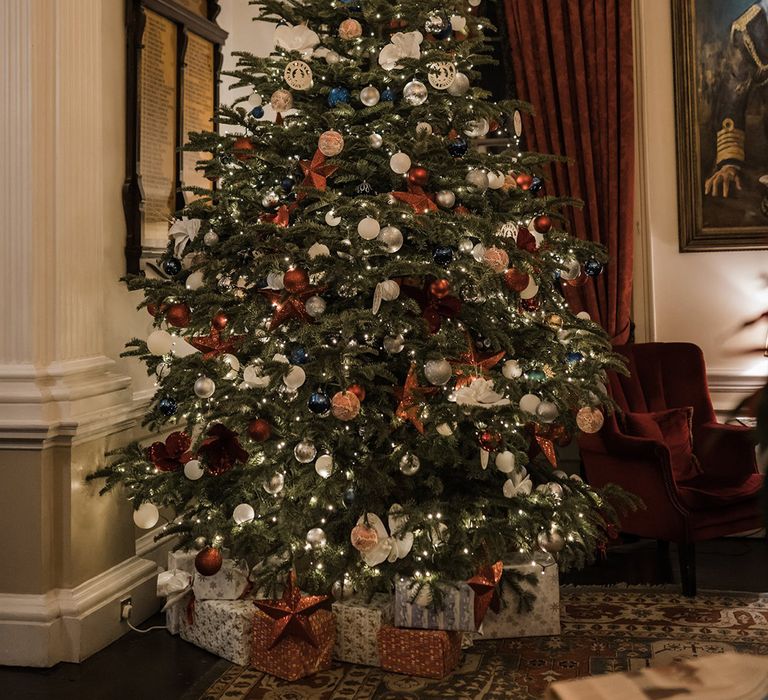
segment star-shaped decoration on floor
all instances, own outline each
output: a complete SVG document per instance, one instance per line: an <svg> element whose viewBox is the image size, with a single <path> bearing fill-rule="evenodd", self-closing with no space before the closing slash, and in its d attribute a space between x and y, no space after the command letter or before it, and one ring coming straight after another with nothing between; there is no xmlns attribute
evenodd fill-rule
<svg viewBox="0 0 768 700"><path fill-rule="evenodd" d="M331 610L331 602L329 596L302 596L296 582L296 573L292 570L289 576L281 599L269 599L253 601L256 607L275 621L271 633L268 649L272 649L281 639L288 637L298 638L309 643L315 648L319 645L310 624L310 615L320 609Z"/></svg>
<svg viewBox="0 0 768 700"><path fill-rule="evenodd" d="M449 361L457 378L455 385L457 389L471 384L475 378L487 376L489 370L497 364L505 355L505 351L486 356L481 356L477 351L470 337L468 339L468 347L467 351L455 359L450 359Z"/></svg>
<svg viewBox="0 0 768 700"><path fill-rule="evenodd" d="M498 588L503 570L503 563L499 561L492 565L485 565L481 567L476 575L466 582L475 593L474 611L475 619L475 625L479 626L489 608L498 613L500 609L500 600Z"/></svg>
<svg viewBox="0 0 768 700"><path fill-rule="evenodd" d="M301 185L304 187L310 187L322 191L326 191L327 182L327 178L332 176L338 170L338 166L325 164L326 157L317 149L311 161L305 160L300 161L299 165L305 177Z"/></svg>
<svg viewBox="0 0 768 700"><path fill-rule="evenodd" d="M424 426L420 417L424 406L421 399L425 396L433 394L438 390L434 387L421 387L418 383L418 379L416 373L416 364L412 362L403 387L396 389L396 394L399 400L395 413L396 417L405 422L410 422L422 434L424 434Z"/></svg>
<svg viewBox="0 0 768 700"><path fill-rule="evenodd" d="M415 192L392 192L391 196L397 200L405 203L412 207L415 214L425 214L429 212L436 212L438 208L434 201L426 193L414 191Z"/></svg>
<svg viewBox="0 0 768 700"><path fill-rule="evenodd" d="M274 330L284 323L293 318L297 318L304 322L310 323L314 321L313 317L306 310L305 303L308 298L322 292L325 288L309 286L298 292L289 292L283 290L262 289L258 292L268 298L274 307L273 317L270 322L269 331Z"/></svg>
<svg viewBox="0 0 768 700"><path fill-rule="evenodd" d="M188 343L203 353L202 360L208 360L219 355L233 352L245 336L231 335L222 340L221 332L213 326L209 335L205 336L195 336L188 339Z"/></svg>

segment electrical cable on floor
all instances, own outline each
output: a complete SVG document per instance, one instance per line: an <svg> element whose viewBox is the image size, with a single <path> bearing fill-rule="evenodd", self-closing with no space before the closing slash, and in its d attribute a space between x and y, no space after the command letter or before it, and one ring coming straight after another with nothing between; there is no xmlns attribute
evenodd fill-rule
<svg viewBox="0 0 768 700"><path fill-rule="evenodd" d="M168 630L167 626L153 626L146 629L141 629L134 626L127 619L126 621L130 629L136 632L143 634L151 631L158 630Z"/></svg>

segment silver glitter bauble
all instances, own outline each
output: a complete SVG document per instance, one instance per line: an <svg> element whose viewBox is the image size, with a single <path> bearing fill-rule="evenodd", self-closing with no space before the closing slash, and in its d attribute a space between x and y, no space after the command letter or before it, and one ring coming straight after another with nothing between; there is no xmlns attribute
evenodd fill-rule
<svg viewBox="0 0 768 700"><path fill-rule="evenodd" d="M565 541L562 535L557 532L545 533L547 532L540 532L537 538L538 545L543 550L550 553L556 553L561 551L565 545Z"/></svg>
<svg viewBox="0 0 768 700"><path fill-rule="evenodd" d="M213 380L207 377L202 376L195 381L193 389L196 396L200 398L207 399L211 397L215 392L216 386Z"/></svg>
<svg viewBox="0 0 768 700"><path fill-rule="evenodd" d="M203 239L205 246L212 246L219 242L219 236L213 231L209 231L205 233Z"/></svg>
<svg viewBox="0 0 768 700"><path fill-rule="evenodd" d="M308 439L303 439L294 447L294 455L297 461L301 463L309 463L315 459L317 452L314 442Z"/></svg>
<svg viewBox="0 0 768 700"><path fill-rule="evenodd" d="M455 75L453 80L446 90L451 96L463 96L469 89L470 85L468 77L460 72Z"/></svg>
<svg viewBox="0 0 768 700"><path fill-rule="evenodd" d="M559 415L559 411L557 407L553 402L547 401L541 401L536 408L536 414L543 423L552 423Z"/></svg>
<svg viewBox="0 0 768 700"><path fill-rule="evenodd" d="M438 360L430 360L425 363L424 372L426 379L432 384L438 386L443 386L449 381L452 375L452 368L450 363L443 358Z"/></svg>
<svg viewBox="0 0 768 700"><path fill-rule="evenodd" d="M206 538L202 536L195 538L194 542L195 546L199 549L201 549L206 546L207 542Z"/></svg>
<svg viewBox="0 0 768 700"><path fill-rule="evenodd" d="M564 260L562 268L560 272L560 277L565 280L573 280L579 277L581 273L581 266L578 260L572 258Z"/></svg>
<svg viewBox="0 0 768 700"><path fill-rule="evenodd" d="M459 240L458 248L459 252L465 254L470 254L474 247L474 244L472 240L467 238Z"/></svg>
<svg viewBox="0 0 768 700"><path fill-rule="evenodd" d="M365 106L372 107L379 103L380 99L380 92L375 86L367 86L360 91L360 100Z"/></svg>
<svg viewBox="0 0 768 700"><path fill-rule="evenodd" d="M485 136L490 129L488 120L484 118L479 119L470 121L465 126L464 133L471 138L479 138Z"/></svg>
<svg viewBox="0 0 768 700"><path fill-rule="evenodd" d="M386 226L379 231L378 238L379 242L383 245L388 253L396 253L402 246L404 241L402 233L399 229L393 226Z"/></svg>
<svg viewBox="0 0 768 700"><path fill-rule="evenodd" d="M399 334L395 336L386 336L383 341L383 347L388 353L395 354L400 353L404 348L405 342L403 336Z"/></svg>
<svg viewBox="0 0 768 700"><path fill-rule="evenodd" d="M275 495L284 489L284 475L281 473L276 473L263 482L262 487L268 494Z"/></svg>
<svg viewBox="0 0 768 700"><path fill-rule="evenodd" d="M484 170L478 169L472 169L466 175L465 179L468 184L478 190L483 191L487 189L489 183L487 174Z"/></svg>
<svg viewBox="0 0 768 700"><path fill-rule="evenodd" d="M324 547L327 542L326 534L322 528L316 527L309 530L306 535L306 542L314 549Z"/></svg>
<svg viewBox="0 0 768 700"><path fill-rule="evenodd" d="M420 459L415 455L408 453L401 458L399 464L399 468L402 473L407 476L413 476L420 470Z"/></svg>
<svg viewBox="0 0 768 700"><path fill-rule="evenodd" d="M436 195L436 201L438 205L444 208L451 208L454 206L456 199L454 192L447 190L439 190Z"/></svg>
<svg viewBox="0 0 768 700"><path fill-rule="evenodd" d="M320 296L312 296L307 299L305 303L305 308L307 312L311 317L316 318L320 316L325 312L326 307L326 303Z"/></svg>
<svg viewBox="0 0 768 700"><path fill-rule="evenodd" d="M427 100L428 92L426 85L418 80L413 80L406 84L403 89L403 97L407 103L413 106L418 106L422 104Z"/></svg>
<svg viewBox="0 0 768 700"><path fill-rule="evenodd" d="M383 144L383 138L380 134L373 132L369 137L369 143L372 148L377 149L381 148Z"/></svg>

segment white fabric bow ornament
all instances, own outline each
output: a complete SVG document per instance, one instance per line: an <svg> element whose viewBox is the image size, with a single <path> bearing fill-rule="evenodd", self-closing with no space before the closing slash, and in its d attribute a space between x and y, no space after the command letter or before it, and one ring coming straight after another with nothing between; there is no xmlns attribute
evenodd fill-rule
<svg viewBox="0 0 768 700"><path fill-rule="evenodd" d="M532 482L525 468L521 467L518 471L512 473L503 486L503 493L505 497L510 498L522 495L530 495L532 491Z"/></svg>
<svg viewBox="0 0 768 700"><path fill-rule="evenodd" d="M188 242L193 242L199 233L201 224L201 220L196 218L192 219L185 217L175 220L169 230L169 237L174 239L174 255L178 258L182 257L184 249Z"/></svg>
<svg viewBox="0 0 768 700"><path fill-rule="evenodd" d="M363 525L367 522L376 531L378 538L378 544L371 550L360 555L368 566L376 566L386 560L393 562L406 556L410 551L413 545L414 536L412 532L402 532L406 525L408 520L399 504L393 504L389 510L388 524L390 532L399 532L396 536L389 535L382 521L376 514L370 513L359 518L357 525Z"/></svg>
<svg viewBox="0 0 768 700"><path fill-rule="evenodd" d="M489 407L492 406L504 406L510 404L510 400L504 397L493 390L493 381L481 378L475 378L469 386L463 387L456 392L455 402L460 405Z"/></svg>
<svg viewBox="0 0 768 700"><path fill-rule="evenodd" d="M275 29L274 36L274 45L287 51L297 51L304 57L308 57L312 55L315 47L319 44L319 36L305 25L280 25Z"/></svg>
<svg viewBox="0 0 768 700"><path fill-rule="evenodd" d="M391 43L386 45L380 52L378 62L384 70L390 71L397 67L399 59L408 58L420 59L420 49L419 47L423 40L423 35L418 31L406 32L408 33L399 32L394 34L391 38Z"/></svg>
<svg viewBox="0 0 768 700"><path fill-rule="evenodd" d="M157 583L157 597L167 597L166 603L163 607L163 611L172 606L183 597L191 590L193 577L191 574L183 570L173 569L173 570L161 572L158 576Z"/></svg>

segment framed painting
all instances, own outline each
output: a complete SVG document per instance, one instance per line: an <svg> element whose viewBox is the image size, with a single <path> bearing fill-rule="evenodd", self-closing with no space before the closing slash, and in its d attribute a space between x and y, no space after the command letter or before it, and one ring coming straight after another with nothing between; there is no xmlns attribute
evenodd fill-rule
<svg viewBox="0 0 768 700"><path fill-rule="evenodd" d="M674 0L672 4L675 83L679 231L681 252L768 248L768 0Z"/></svg>

